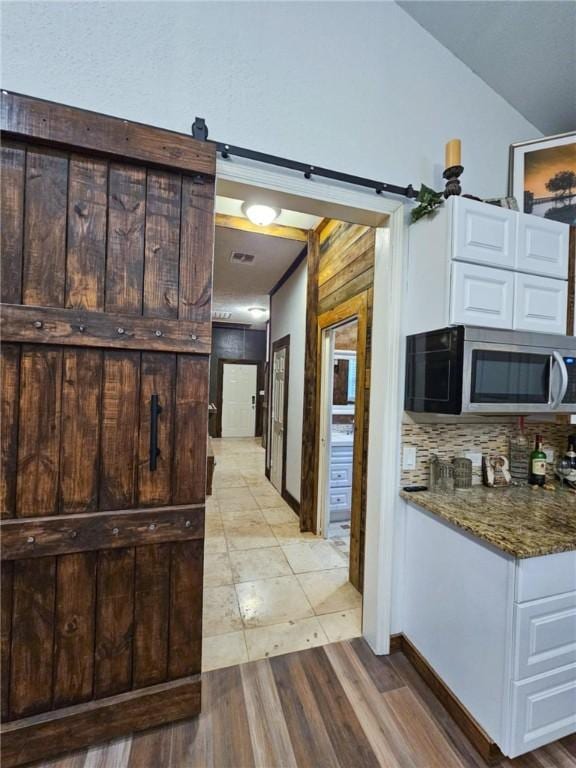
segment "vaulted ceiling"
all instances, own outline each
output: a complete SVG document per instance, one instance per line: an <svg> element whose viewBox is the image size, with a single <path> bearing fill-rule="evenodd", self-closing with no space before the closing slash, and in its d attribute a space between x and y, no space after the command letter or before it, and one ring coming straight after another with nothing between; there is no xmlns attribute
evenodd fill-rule
<svg viewBox="0 0 576 768"><path fill-rule="evenodd" d="M576 3L572 0L397 0L399 5L422 26L542 132L548 135L576 130Z"/></svg>

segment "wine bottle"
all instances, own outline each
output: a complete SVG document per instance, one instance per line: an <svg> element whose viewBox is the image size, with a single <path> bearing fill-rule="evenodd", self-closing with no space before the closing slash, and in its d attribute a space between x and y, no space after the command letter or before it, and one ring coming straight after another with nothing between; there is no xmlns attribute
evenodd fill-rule
<svg viewBox="0 0 576 768"><path fill-rule="evenodd" d="M536 435L535 448L530 455L529 478L529 483L532 485L544 486L546 481L546 455L542 449L542 436Z"/></svg>

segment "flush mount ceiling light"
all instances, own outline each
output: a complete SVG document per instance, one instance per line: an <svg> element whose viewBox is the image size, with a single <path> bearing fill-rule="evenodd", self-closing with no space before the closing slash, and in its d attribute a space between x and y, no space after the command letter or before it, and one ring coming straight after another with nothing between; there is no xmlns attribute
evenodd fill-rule
<svg viewBox="0 0 576 768"><path fill-rule="evenodd" d="M259 319L265 316L266 314L266 309L265 309L261 307L251 307L247 309L252 315L255 319Z"/></svg>
<svg viewBox="0 0 576 768"><path fill-rule="evenodd" d="M267 205L250 203L245 202L242 206L242 211L253 224L260 226L268 226L280 215L281 211L280 209Z"/></svg>

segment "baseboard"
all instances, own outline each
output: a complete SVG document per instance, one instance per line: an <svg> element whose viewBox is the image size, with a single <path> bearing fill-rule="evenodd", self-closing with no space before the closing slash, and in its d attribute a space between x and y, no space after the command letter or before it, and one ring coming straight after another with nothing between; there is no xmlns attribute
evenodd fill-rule
<svg viewBox="0 0 576 768"><path fill-rule="evenodd" d="M132 733L160 726L167 723L192 717L200 712L201 702L201 687L200 674L137 690L52 711L3 724L1 731L1 759L3 768L12 768L34 761L47 759Z"/></svg>
<svg viewBox="0 0 576 768"><path fill-rule="evenodd" d="M402 651L415 669L425 682L468 739L487 763L491 765L499 763L504 757L498 746L489 736L434 670L418 650L405 635L401 634L390 635L390 653Z"/></svg>
<svg viewBox="0 0 576 768"><path fill-rule="evenodd" d="M285 489L282 494L282 497L299 517L300 514L300 502L294 497L290 493L290 492Z"/></svg>

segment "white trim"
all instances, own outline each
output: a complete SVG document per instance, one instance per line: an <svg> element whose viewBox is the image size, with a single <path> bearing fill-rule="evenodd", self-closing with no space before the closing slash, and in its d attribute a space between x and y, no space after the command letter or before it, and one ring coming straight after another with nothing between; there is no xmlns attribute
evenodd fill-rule
<svg viewBox="0 0 576 768"><path fill-rule="evenodd" d="M374 217L389 215L387 226L377 228L375 261L370 400L370 430L368 461L365 568L363 612L363 633L376 654L388 653L393 597L395 514L399 506L400 453L404 349L402 341L402 298L404 294L404 263L407 240L407 202L336 183L305 179L292 172L275 171L252 163L218 159L217 164L217 181L225 192L227 186L246 185L275 191L282 195L300 198L357 209L359 220L367 223L366 211Z"/></svg>
<svg viewBox="0 0 576 768"><path fill-rule="evenodd" d="M321 381L320 388L320 400L319 404L320 414L319 437L320 444L325 450L320 452L318 469L317 506L317 521L316 532L319 536L326 537L329 525L329 473L331 457L331 444L332 398L328 396L333 390L333 327L323 328L320 338Z"/></svg>

